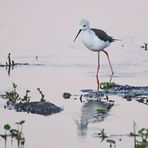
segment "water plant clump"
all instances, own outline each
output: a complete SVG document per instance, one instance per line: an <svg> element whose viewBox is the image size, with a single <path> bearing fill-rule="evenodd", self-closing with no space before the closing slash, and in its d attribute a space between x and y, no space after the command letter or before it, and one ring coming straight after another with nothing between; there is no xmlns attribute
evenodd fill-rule
<svg viewBox="0 0 148 148"><path fill-rule="evenodd" d="M26 95L25 93L24 97L20 97L20 96L16 89L17 89L17 85L14 83L12 83L12 91L8 92L7 90L6 93L0 96L4 99L5 99L9 100L7 102L7 107L10 107L18 103L22 103L29 102L31 97L27 94L31 91L27 90L26 91Z"/></svg>
<svg viewBox="0 0 148 148"><path fill-rule="evenodd" d="M24 96L21 100L21 102L30 102L30 100L31 96L28 95L30 91L31 90L26 90L26 94Z"/></svg>
<svg viewBox="0 0 148 148"><path fill-rule="evenodd" d="M110 148L114 147L113 146L113 145L116 146L116 141L111 139L107 139L106 142L109 143Z"/></svg>
<svg viewBox="0 0 148 148"><path fill-rule="evenodd" d="M128 134L124 135L120 134L121 135L116 135L110 134L112 135L107 135L104 129L101 129L99 133L97 133L97 137L98 135L101 140L101 142L105 140L108 144L109 142L109 148L112 148L113 146L116 147L116 140L113 140L116 138L118 138L121 142L121 138L118 137L129 136L133 137L133 139L134 143L133 141L134 147L132 148L148 148L148 128L141 128L141 129L137 131L136 128L136 124L137 123L133 122L133 132L131 132ZM115 138L113 139L111 138Z"/></svg>
<svg viewBox="0 0 148 148"><path fill-rule="evenodd" d="M100 113L103 113L104 114L108 112L110 110L108 109L97 109L96 111Z"/></svg>
<svg viewBox="0 0 148 148"><path fill-rule="evenodd" d="M6 94L1 95L1 97L7 100L6 105L3 107L6 108L15 110L19 112L24 112L38 114L48 116L46 115L50 115L54 113L57 113L63 110L62 108L57 106L52 103L46 101L44 97L45 97L45 96L39 87L38 89L37 87L38 92L40 93L41 97L40 101L37 101L33 102L30 100L31 98L30 94L29 96L30 90L26 90L25 95L22 97L20 97L20 96L16 89L17 87L17 86L14 82L13 85L12 91L8 92L4 93Z"/></svg>
<svg viewBox="0 0 148 148"><path fill-rule="evenodd" d="M41 88L37 88L38 92L40 93L41 97L40 101L43 102L47 101L44 99L45 96L40 89Z"/></svg>
<svg viewBox="0 0 148 148"><path fill-rule="evenodd" d="M20 97L17 91L16 92L17 85L14 83L12 83L12 91L8 92L6 92L6 94L2 96L3 98L8 99L10 99L8 100L14 103L18 102L20 99Z"/></svg>
<svg viewBox="0 0 148 148"><path fill-rule="evenodd" d="M110 89L114 87L115 85L116 87L116 83L114 82L103 82L100 84L100 88L104 90Z"/></svg>
<svg viewBox="0 0 148 148"><path fill-rule="evenodd" d="M66 99L71 99L69 98L73 95L67 92L64 92L63 94L63 98Z"/></svg>
<svg viewBox="0 0 148 148"><path fill-rule="evenodd" d="M137 140L136 147L137 148L148 148L148 128L143 128L139 130L138 133L141 139L139 140Z"/></svg>
<svg viewBox="0 0 148 148"><path fill-rule="evenodd" d="M18 148L23 148L25 144L25 138L23 132L23 124L26 122L23 120L19 122L16 122L17 126L17 128L11 128L11 125L7 123L7 124L4 125L4 130L5 130L4 134L2 134L0 133L1 140L2 138L4 141L4 148L6 148L8 144L8 139L12 140L11 141L11 145L13 144L13 140L16 140L17 142L17 144Z"/></svg>
<svg viewBox="0 0 148 148"><path fill-rule="evenodd" d="M101 138L101 142L102 141L107 138L109 137L107 136L104 129L101 129L99 133L98 134L99 138Z"/></svg>

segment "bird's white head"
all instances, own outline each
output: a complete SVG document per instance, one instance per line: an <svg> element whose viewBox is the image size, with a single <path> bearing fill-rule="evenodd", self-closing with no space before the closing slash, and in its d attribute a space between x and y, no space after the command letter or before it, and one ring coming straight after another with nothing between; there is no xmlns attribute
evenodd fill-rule
<svg viewBox="0 0 148 148"><path fill-rule="evenodd" d="M81 29L79 31L74 40L74 42L82 30L85 30L90 28L89 20L88 22L86 19L82 19L80 22Z"/></svg>
<svg viewBox="0 0 148 148"><path fill-rule="evenodd" d="M82 27L82 31L83 30L90 28L90 24L88 20L84 19L83 18L80 22L80 26Z"/></svg>

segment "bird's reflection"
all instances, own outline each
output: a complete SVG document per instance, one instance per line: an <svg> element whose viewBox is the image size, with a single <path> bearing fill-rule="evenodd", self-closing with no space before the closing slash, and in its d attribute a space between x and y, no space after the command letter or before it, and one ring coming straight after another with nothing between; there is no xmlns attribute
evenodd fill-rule
<svg viewBox="0 0 148 148"><path fill-rule="evenodd" d="M97 100L95 101L91 100L93 101L89 101L85 103L82 107L81 112L81 116L79 121L76 121L78 131L78 135L81 136L85 136L87 135L87 131L89 123L103 121L106 116L107 116L107 112L105 113L100 113L96 110L100 109L104 110L108 108L108 106L106 102L104 101L97 101Z"/></svg>

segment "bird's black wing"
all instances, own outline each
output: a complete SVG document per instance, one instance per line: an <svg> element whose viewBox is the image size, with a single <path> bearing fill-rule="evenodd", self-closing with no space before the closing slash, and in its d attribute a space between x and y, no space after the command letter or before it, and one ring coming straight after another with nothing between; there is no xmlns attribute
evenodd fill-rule
<svg viewBox="0 0 148 148"><path fill-rule="evenodd" d="M99 29L91 28L91 30L93 30L98 37L99 38L104 41L114 42L116 40L114 39L110 36L105 33L107 32L103 32L105 31Z"/></svg>

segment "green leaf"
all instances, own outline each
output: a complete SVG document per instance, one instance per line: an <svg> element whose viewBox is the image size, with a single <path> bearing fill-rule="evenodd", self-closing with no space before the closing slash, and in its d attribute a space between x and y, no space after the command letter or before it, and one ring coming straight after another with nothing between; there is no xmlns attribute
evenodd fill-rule
<svg viewBox="0 0 148 148"><path fill-rule="evenodd" d="M4 127L5 130L10 130L11 126L9 124L5 124Z"/></svg>
<svg viewBox="0 0 148 148"><path fill-rule="evenodd" d="M70 93L66 92L63 93L63 98L65 99L69 99L72 95Z"/></svg>
<svg viewBox="0 0 148 148"><path fill-rule="evenodd" d="M113 82L103 82L100 84L100 88L106 90L104 89L109 89L114 87L116 84Z"/></svg>
<svg viewBox="0 0 148 148"><path fill-rule="evenodd" d="M98 109L96 111L101 113L105 113L109 110L107 109Z"/></svg>
<svg viewBox="0 0 148 148"><path fill-rule="evenodd" d="M145 128L143 128L139 130L138 133L141 133L139 134L143 133L144 130L145 132Z"/></svg>
<svg viewBox="0 0 148 148"><path fill-rule="evenodd" d="M14 83L12 83L14 89L17 88L17 85Z"/></svg>
<svg viewBox="0 0 148 148"><path fill-rule="evenodd" d="M21 145L24 145L25 143L25 138L24 137L20 139Z"/></svg>
<svg viewBox="0 0 148 148"><path fill-rule="evenodd" d="M107 142L113 144L117 143L115 141L111 139L107 139Z"/></svg>
<svg viewBox="0 0 148 148"><path fill-rule="evenodd" d="M18 123L21 125L25 123L25 120L23 120Z"/></svg>
<svg viewBox="0 0 148 148"><path fill-rule="evenodd" d="M21 125L25 123L25 120L21 120L23 121L17 122L14 124Z"/></svg>
<svg viewBox="0 0 148 148"><path fill-rule="evenodd" d="M145 136L148 137L148 130L144 128L140 129L138 132L141 136Z"/></svg>
<svg viewBox="0 0 148 148"><path fill-rule="evenodd" d="M136 148L148 148L148 142L138 142L140 143L136 144Z"/></svg>

